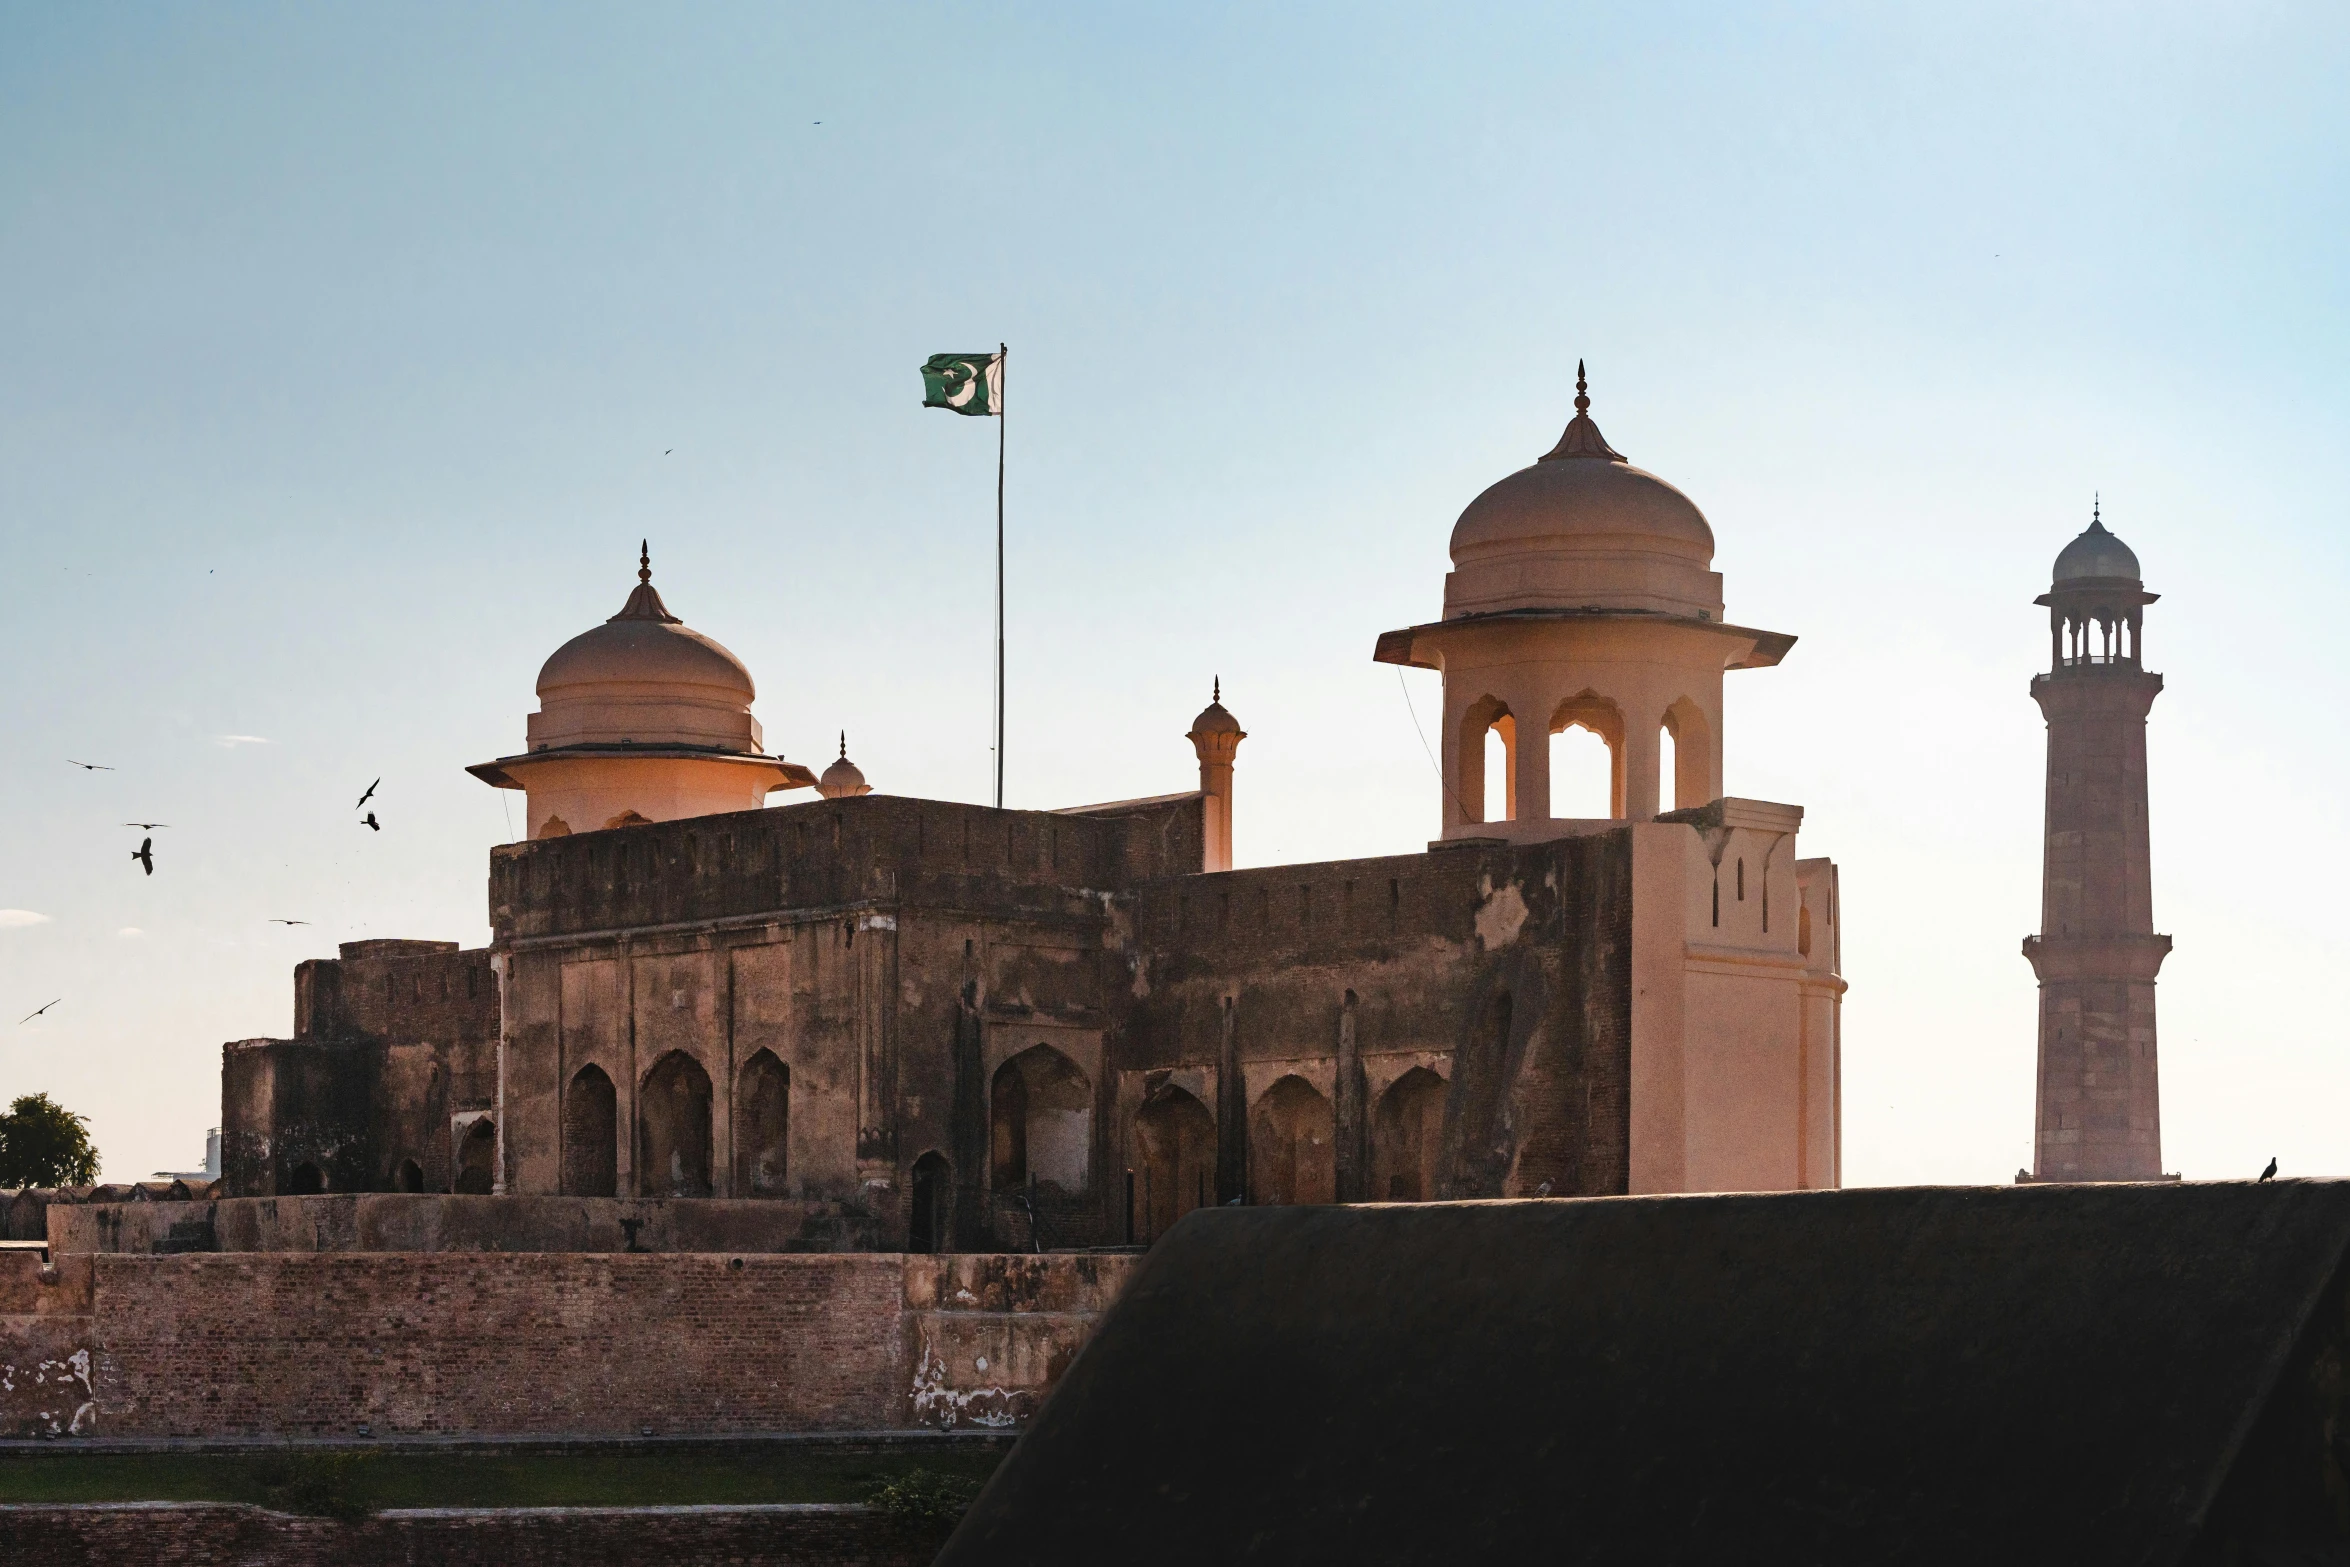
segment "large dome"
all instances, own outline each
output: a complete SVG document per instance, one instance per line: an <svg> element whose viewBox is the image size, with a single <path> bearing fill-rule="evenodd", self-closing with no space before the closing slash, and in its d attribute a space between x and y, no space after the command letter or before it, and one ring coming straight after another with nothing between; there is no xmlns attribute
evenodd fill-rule
<svg viewBox="0 0 2350 1567"><path fill-rule="evenodd" d="M2133 551L2117 537L2103 528L2100 513L2094 511L2092 524L2061 551L2054 564L2053 579L2056 585L2084 579L2124 580L2134 584L2141 582L2141 567Z"/></svg>
<svg viewBox="0 0 2350 1567"><path fill-rule="evenodd" d="M757 753L762 737L748 710L757 692L748 668L722 645L671 615L651 583L648 554L640 556L639 583L617 615L563 644L543 665L535 685L542 709L528 720L531 750L578 744L680 745Z"/></svg>
<svg viewBox="0 0 2350 1567"><path fill-rule="evenodd" d="M1488 487L1466 507L1452 532L1450 550L1455 569L1447 585L1447 616L1533 608L1637 609L1718 619L1721 608L1720 579L1711 569L1715 541L1707 518L1692 500L1669 482L1631 465L1608 445L1588 413L1589 401L1579 365L1575 416L1550 454Z"/></svg>

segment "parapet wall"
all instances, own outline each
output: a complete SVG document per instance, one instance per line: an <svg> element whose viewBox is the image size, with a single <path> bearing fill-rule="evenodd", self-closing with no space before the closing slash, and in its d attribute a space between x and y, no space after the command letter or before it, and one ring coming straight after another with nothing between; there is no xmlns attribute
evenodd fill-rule
<svg viewBox="0 0 2350 1567"><path fill-rule="evenodd" d="M0 1253L0 1437L88 1435L178 1437L639 1434L680 1435L1015 1426L1027 1419L1123 1284L1136 1259L1118 1255L493 1253L342 1251L159 1255L67 1254L45 1267L32 1252Z"/></svg>
<svg viewBox="0 0 2350 1567"><path fill-rule="evenodd" d="M1204 829L1202 798L1188 794L1101 816L996 809L878 794L507 844L491 851L490 920L500 942L743 917L884 900L1054 906L1054 895L1069 889L1109 890L1200 870Z"/></svg>
<svg viewBox="0 0 2350 1567"><path fill-rule="evenodd" d="M305 1252L782 1253L880 1249L877 1224L834 1203L760 1199L646 1200L507 1195L352 1193L298 1197L49 1207L48 1240L53 1253L178 1254L197 1252Z"/></svg>

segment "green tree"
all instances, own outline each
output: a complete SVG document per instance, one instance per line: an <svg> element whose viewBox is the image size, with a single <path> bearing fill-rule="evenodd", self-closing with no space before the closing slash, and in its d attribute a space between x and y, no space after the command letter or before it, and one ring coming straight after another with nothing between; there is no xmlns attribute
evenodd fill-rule
<svg viewBox="0 0 2350 1567"><path fill-rule="evenodd" d="M69 1111L42 1093L17 1097L0 1120L0 1188L89 1184L96 1180L99 1166L97 1151L88 1133L86 1117Z"/></svg>

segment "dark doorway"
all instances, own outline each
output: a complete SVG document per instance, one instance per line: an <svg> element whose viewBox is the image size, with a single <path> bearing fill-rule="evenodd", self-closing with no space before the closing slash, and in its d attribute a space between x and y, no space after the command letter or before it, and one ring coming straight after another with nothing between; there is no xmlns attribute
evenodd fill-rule
<svg viewBox="0 0 2350 1567"><path fill-rule="evenodd" d="M1168 1084L1138 1114L1135 1125L1140 1183L1136 1196L1141 1210L1142 1232L1137 1238L1147 1243L1165 1233L1185 1212L1213 1200L1217 1134L1212 1116L1193 1094Z"/></svg>
<svg viewBox="0 0 2350 1567"><path fill-rule="evenodd" d="M421 1193L424 1189L424 1178L421 1165L414 1159L402 1160L395 1173L393 1190L403 1193Z"/></svg>
<svg viewBox="0 0 2350 1567"><path fill-rule="evenodd" d="M948 1250L948 1221L951 1210L952 1192L951 1170L947 1160L938 1151L924 1153L913 1165L908 1247L912 1251L928 1253Z"/></svg>
<svg viewBox="0 0 2350 1567"><path fill-rule="evenodd" d="M489 1116L481 1116L469 1123L463 1132L458 1149L457 1174L453 1189L456 1193L486 1195L493 1191L496 1144L495 1124Z"/></svg>
<svg viewBox="0 0 2350 1567"><path fill-rule="evenodd" d="M788 1195L789 1070L771 1050L761 1049L746 1063L738 1076L735 1189L735 1196L778 1197Z"/></svg>
<svg viewBox="0 0 2350 1567"><path fill-rule="evenodd" d="M326 1182L322 1171L315 1163L304 1162L297 1165L288 1176L287 1191L288 1195L311 1195L326 1192Z"/></svg>
<svg viewBox="0 0 2350 1567"><path fill-rule="evenodd" d="M562 1188L565 1194L592 1197L617 1196L617 1129L616 1092L610 1077L600 1068L590 1063L577 1071L565 1093L562 1162Z"/></svg>
<svg viewBox="0 0 2350 1567"><path fill-rule="evenodd" d="M712 1084L706 1072L692 1057L681 1051L669 1053L646 1075L639 1093L640 1148L636 1179L640 1195L652 1197L706 1197L712 1195Z"/></svg>

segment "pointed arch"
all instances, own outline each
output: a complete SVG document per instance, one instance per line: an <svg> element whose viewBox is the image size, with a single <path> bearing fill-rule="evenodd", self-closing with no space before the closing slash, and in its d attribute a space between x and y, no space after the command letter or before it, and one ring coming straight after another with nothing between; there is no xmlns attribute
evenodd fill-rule
<svg viewBox="0 0 2350 1567"><path fill-rule="evenodd" d="M575 1073L565 1091L561 1180L564 1194L591 1197L617 1196L617 1153L618 1131L616 1089L607 1073L590 1063Z"/></svg>
<svg viewBox="0 0 2350 1567"><path fill-rule="evenodd" d="M1467 823L1514 819L1517 814L1516 722L1506 703L1488 693L1464 711L1455 749L1455 807ZM1503 785L1498 818L1490 813L1488 798L1487 734L1498 734L1502 750L1501 767Z"/></svg>
<svg viewBox="0 0 2350 1567"><path fill-rule="evenodd" d="M787 1195L790 1072L771 1049L760 1049L738 1072L735 1099L736 1115L734 1196L777 1197Z"/></svg>
<svg viewBox="0 0 2350 1567"><path fill-rule="evenodd" d="M1548 728L1553 747L1553 801L1574 805L1587 796L1593 804L1604 794L1607 818L1620 819L1626 815L1626 772L1625 722L1619 704L1588 687L1558 703L1549 717ZM1586 765L1595 759L1577 751L1577 741L1565 738L1569 730L1581 730L1603 742L1607 752L1604 770ZM1561 810L1555 802L1550 814L1561 817L1585 815L1582 810ZM1579 790L1578 783L1590 786Z"/></svg>
<svg viewBox="0 0 2350 1567"><path fill-rule="evenodd" d="M1150 1096L1135 1118L1134 1141L1141 1190L1136 1193L1141 1206L1142 1241L1154 1240L1194 1207L1214 1204L1217 1146L1215 1119L1197 1097L1182 1088L1169 1083Z"/></svg>
<svg viewBox="0 0 2350 1567"><path fill-rule="evenodd" d="M952 1175L950 1163L938 1150L930 1150L916 1160L911 1170L908 1250L932 1254L950 1249L949 1231L952 1209Z"/></svg>
<svg viewBox="0 0 2350 1567"><path fill-rule="evenodd" d="M1374 1115L1372 1200L1398 1202L1425 1201L1436 1197L1436 1159L1440 1141L1446 1087L1442 1078L1426 1067L1415 1067L1398 1078L1381 1097Z"/></svg>
<svg viewBox="0 0 2350 1567"><path fill-rule="evenodd" d="M1714 796L1713 773L1714 741L1710 722L1703 707L1685 695L1666 708L1660 728L1672 738L1672 765L1669 773L1660 779L1660 807L1669 810L1689 810L1708 804Z"/></svg>
<svg viewBox="0 0 2350 1567"><path fill-rule="evenodd" d="M1262 1205L1315 1204L1335 1202L1335 1119L1329 1100L1298 1075L1283 1075L1260 1097L1251 1118L1249 1170L1253 1202Z"/></svg>
<svg viewBox="0 0 2350 1567"><path fill-rule="evenodd" d="M461 1130L453 1162L457 1172L453 1185L453 1191L464 1194L487 1195L496 1189L496 1126L489 1114L474 1116Z"/></svg>
<svg viewBox="0 0 2350 1567"><path fill-rule="evenodd" d="M639 1152L636 1175L639 1195L650 1197L704 1197L712 1195L712 1084L700 1063L684 1051L671 1051L646 1074L639 1088Z"/></svg>
<svg viewBox="0 0 2350 1567"><path fill-rule="evenodd" d="M1073 1194L1085 1190L1089 1181L1092 1134L1092 1085L1086 1074L1065 1056L1048 1045L1038 1044L1004 1062L990 1083L991 1183L995 1190L1014 1190L1033 1182Z"/></svg>

